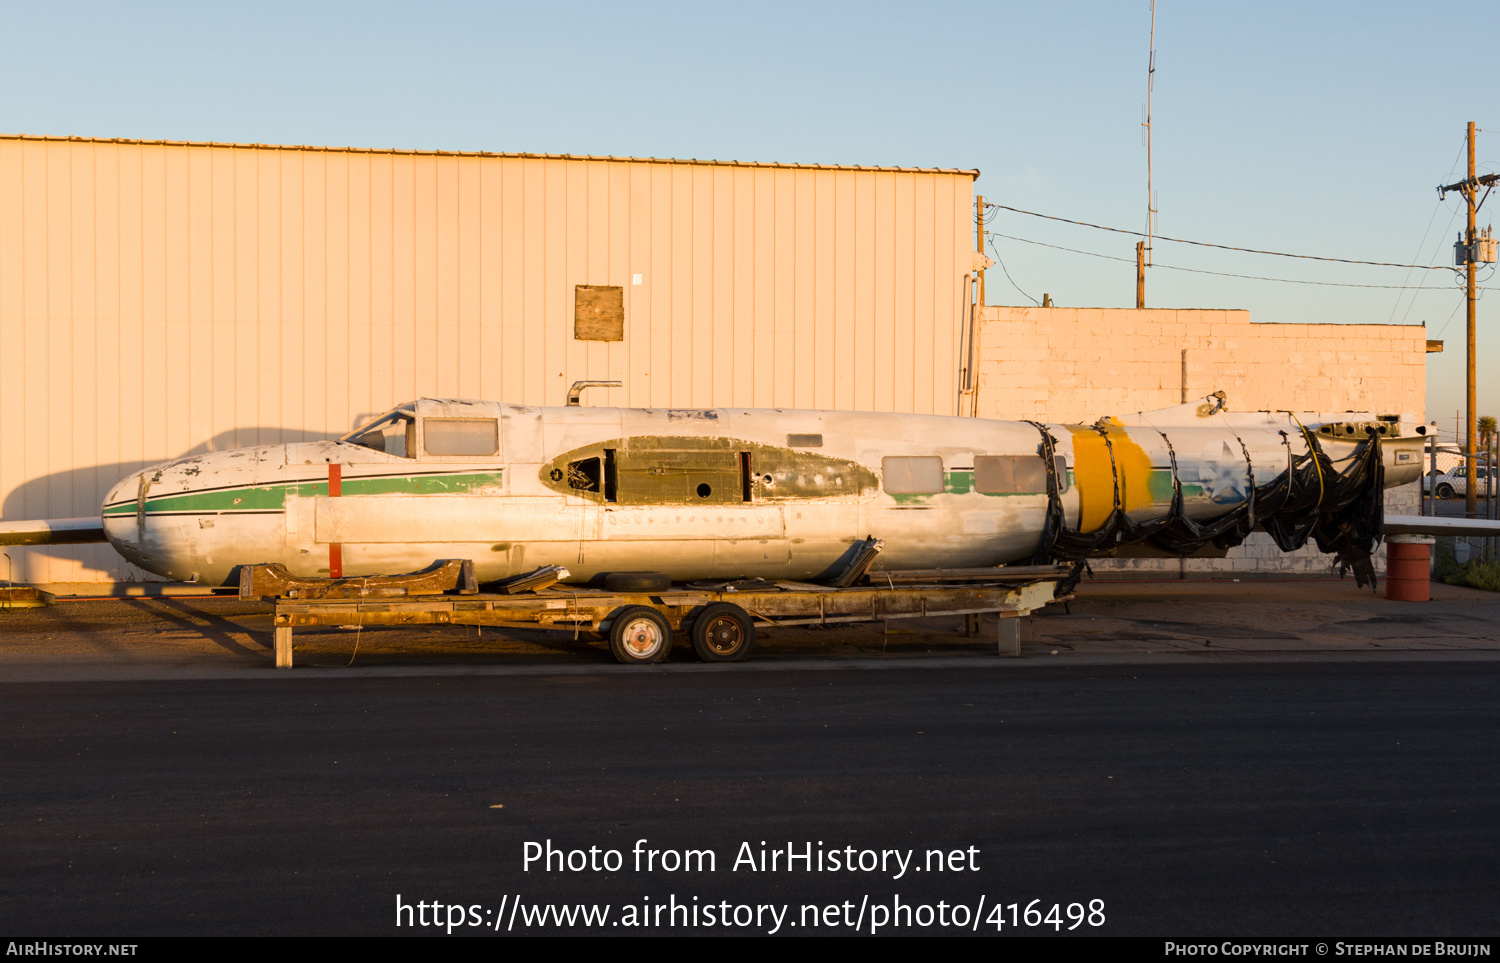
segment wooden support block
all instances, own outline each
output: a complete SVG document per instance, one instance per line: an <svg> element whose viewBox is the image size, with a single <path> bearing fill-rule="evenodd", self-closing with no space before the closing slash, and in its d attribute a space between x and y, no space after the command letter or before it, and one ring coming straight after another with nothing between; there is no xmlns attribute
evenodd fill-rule
<svg viewBox="0 0 1500 963"><path fill-rule="evenodd" d="M1020 618L1016 617L1007 618L1003 617L999 620L998 633L998 654L1007 657L1020 657Z"/></svg>
<svg viewBox="0 0 1500 963"><path fill-rule="evenodd" d="M982 615L978 613L970 613L965 616L965 636L971 638L978 637L981 633L981 627Z"/></svg>
<svg viewBox="0 0 1500 963"><path fill-rule="evenodd" d="M293 664L293 651L292 646L293 630L292 626L275 626L274 632L275 667L280 668L291 668Z"/></svg>

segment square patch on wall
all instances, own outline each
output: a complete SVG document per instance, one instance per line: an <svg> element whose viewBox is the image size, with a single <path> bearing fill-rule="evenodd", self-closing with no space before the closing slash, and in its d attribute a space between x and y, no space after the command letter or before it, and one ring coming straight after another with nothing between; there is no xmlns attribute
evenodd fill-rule
<svg viewBox="0 0 1500 963"><path fill-rule="evenodd" d="M575 285L575 325L574 336L576 340L601 341L622 341L624 320L623 299L623 290L622 286Z"/></svg>

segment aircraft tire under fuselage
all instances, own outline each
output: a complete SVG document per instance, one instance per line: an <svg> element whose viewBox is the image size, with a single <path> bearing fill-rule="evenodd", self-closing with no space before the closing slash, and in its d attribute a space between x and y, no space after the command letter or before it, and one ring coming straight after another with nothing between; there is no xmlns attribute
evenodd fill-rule
<svg viewBox="0 0 1500 963"><path fill-rule="evenodd" d="M754 622L743 609L730 603L715 603L703 607L694 617L690 631L692 645L700 660L711 663L744 661L749 658L756 642Z"/></svg>
<svg viewBox="0 0 1500 963"><path fill-rule="evenodd" d="M635 605L621 608L612 614L609 634L610 650L619 663L629 665L643 665L666 661L672 645L672 631L666 619L656 610L646 606Z"/></svg>

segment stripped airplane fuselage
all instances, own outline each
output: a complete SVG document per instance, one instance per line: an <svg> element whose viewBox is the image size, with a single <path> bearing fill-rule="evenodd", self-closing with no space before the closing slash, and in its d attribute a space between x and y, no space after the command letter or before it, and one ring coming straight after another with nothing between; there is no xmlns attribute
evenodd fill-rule
<svg viewBox="0 0 1500 963"><path fill-rule="evenodd" d="M1068 527L1086 533L1105 523L1117 505L1137 523L1167 512L1180 484L1183 514L1196 521L1216 518L1244 501L1250 489L1280 474L1316 440L1337 468L1366 443L1363 424L1382 433L1386 488L1414 481L1419 475L1423 429L1406 416L1228 413L1188 405L1085 427L922 415L725 408L702 410L531 407L492 402L423 400L392 410L380 425L333 441L272 445L196 456L160 465L126 478L109 493L102 509L105 534L124 558L162 577L219 585L233 580L238 565L279 562L299 576L350 576L415 571L440 558L472 558L480 581L497 580L551 564L565 565L577 581L615 570L654 570L679 579L753 577L811 579L837 571L859 541L872 534L885 542L879 568L987 567L1029 559L1037 550L1049 504L1042 430L1054 438L1054 483Z"/></svg>

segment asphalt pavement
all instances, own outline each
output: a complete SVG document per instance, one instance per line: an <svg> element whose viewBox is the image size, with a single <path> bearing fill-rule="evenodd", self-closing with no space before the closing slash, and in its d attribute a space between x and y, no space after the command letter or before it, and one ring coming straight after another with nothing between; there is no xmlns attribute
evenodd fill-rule
<svg viewBox="0 0 1500 963"><path fill-rule="evenodd" d="M0 840L0 932L31 936L445 933L476 935L535 933L997 933L1040 933L1065 932L1165 936L1493 936L1500 913L1500 704L1500 598L1439 585L1437 603L1388 603L1345 582L1085 586L1075 603L1026 625L1022 659L1005 659L940 619L903 635L894 627L766 635L757 661L741 666L616 667L590 640L328 632L302 639L297 670L268 669L261 612L232 600L75 603L0 616Z"/></svg>
<svg viewBox="0 0 1500 963"><path fill-rule="evenodd" d="M1467 513L1467 505L1465 497L1460 496L1453 498L1440 498L1432 499L1430 508L1425 504L1417 510L1417 514L1425 514L1429 513L1444 517L1465 517ZM1489 518L1490 505L1484 497L1483 489L1477 501L1476 513L1478 518Z"/></svg>

